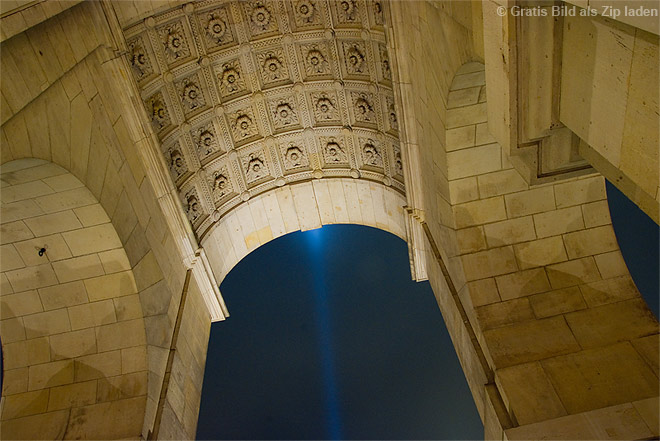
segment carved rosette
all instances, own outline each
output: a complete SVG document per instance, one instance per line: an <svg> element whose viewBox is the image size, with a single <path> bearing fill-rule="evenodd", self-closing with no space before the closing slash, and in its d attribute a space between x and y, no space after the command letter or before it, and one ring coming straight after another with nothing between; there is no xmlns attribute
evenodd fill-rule
<svg viewBox="0 0 660 441"><path fill-rule="evenodd" d="M391 97L386 97L387 117L387 122L389 130L393 132L398 132L398 121L394 103L394 99Z"/></svg>
<svg viewBox="0 0 660 441"><path fill-rule="evenodd" d="M185 192L183 199L184 210L185 210L189 221L194 225L200 220L203 214L203 210L201 202L196 188L194 187Z"/></svg>
<svg viewBox="0 0 660 441"><path fill-rule="evenodd" d="M286 172L296 171L302 169L307 169L309 166L309 160L304 147L300 142L290 142L285 144L280 145L280 150L283 160L284 168Z"/></svg>
<svg viewBox="0 0 660 441"><path fill-rule="evenodd" d="M134 73L138 81L149 76L154 73L153 67L148 55L143 38L139 36L128 41L127 44L129 55L129 60Z"/></svg>
<svg viewBox="0 0 660 441"><path fill-rule="evenodd" d="M259 150L242 156L241 160L247 183L252 184L256 183L261 180L270 176L270 174L265 157L264 150Z"/></svg>
<svg viewBox="0 0 660 441"><path fill-rule="evenodd" d="M329 51L326 44L318 43L308 45L302 45L301 48L306 77L328 77L332 76L332 71L331 69Z"/></svg>
<svg viewBox="0 0 660 441"><path fill-rule="evenodd" d="M191 53L190 47L187 41L183 25L181 22L175 22L173 23L167 24L158 28L158 32L162 45L163 45L167 63L169 64L173 64L190 57Z"/></svg>
<svg viewBox="0 0 660 441"><path fill-rule="evenodd" d="M312 102L313 111L315 122L320 125L327 124L341 124L341 117L337 103L337 95L333 92L321 92L319 93L313 93L310 95Z"/></svg>
<svg viewBox="0 0 660 441"><path fill-rule="evenodd" d="M385 23L385 19L383 7L383 4L381 0L372 0L370 6L370 10L372 19L374 24L378 26L383 26Z"/></svg>
<svg viewBox="0 0 660 441"><path fill-rule="evenodd" d="M235 192L227 167L224 166L210 174L209 179L210 177L209 183L214 202L218 203Z"/></svg>
<svg viewBox="0 0 660 441"><path fill-rule="evenodd" d="M246 108L236 112L230 117L231 123L232 135L236 143L241 143L246 142L260 134L255 120L254 114L251 108Z"/></svg>
<svg viewBox="0 0 660 441"><path fill-rule="evenodd" d="M248 20L250 34L254 36L259 36L263 34L269 34L277 31L278 27L277 20L273 11L273 6L270 2L264 1L252 1L243 3L244 10Z"/></svg>
<svg viewBox="0 0 660 441"><path fill-rule="evenodd" d="M348 165L348 155L342 139L338 137L320 137L319 140L320 141L325 165L330 166Z"/></svg>
<svg viewBox="0 0 660 441"><path fill-rule="evenodd" d="M171 119L164 100L162 92L158 92L149 98L146 103L148 112L153 126L156 131L161 131L171 125Z"/></svg>
<svg viewBox="0 0 660 441"><path fill-rule="evenodd" d="M403 166L401 150L399 145L394 143L393 147L394 157L394 173L401 178L403 177Z"/></svg>
<svg viewBox="0 0 660 441"><path fill-rule="evenodd" d="M378 142L373 139L369 138L360 138L360 152L363 164L366 166L377 167L375 168L384 168L383 158L380 145Z"/></svg>
<svg viewBox="0 0 660 441"><path fill-rule="evenodd" d="M222 47L234 43L235 39L231 26L227 10L224 8L219 8L214 10L206 12L200 16L200 21L204 30L205 39L209 48Z"/></svg>
<svg viewBox="0 0 660 441"><path fill-rule="evenodd" d="M293 4L294 17L295 23L297 27L308 27L321 24L320 12L315 1L309 0L299 0Z"/></svg>
<svg viewBox="0 0 660 441"><path fill-rule="evenodd" d="M179 95L184 113L189 114L194 112L206 106L206 103L200 82L199 76L197 74L187 77L176 83L177 91Z"/></svg>
<svg viewBox="0 0 660 441"><path fill-rule="evenodd" d="M342 46L344 55L344 64L347 75L365 76L369 75L368 63L367 62L365 45L361 42L343 42Z"/></svg>
<svg viewBox="0 0 660 441"><path fill-rule="evenodd" d="M289 80L289 74L283 50L280 47L275 49L257 54L257 58L260 70L260 76L265 86L283 82Z"/></svg>
<svg viewBox="0 0 660 441"><path fill-rule="evenodd" d="M179 142L175 142L172 146L168 148L165 154L166 161L169 169L174 180L176 181L182 176L187 173L188 167Z"/></svg>
<svg viewBox="0 0 660 441"><path fill-rule="evenodd" d="M359 23L360 19L358 6L356 0L337 0L332 2L334 4L338 21L341 24L354 24Z"/></svg>
<svg viewBox="0 0 660 441"><path fill-rule="evenodd" d="M299 125L299 120L298 115L295 109L295 102L292 96L285 99L280 99L269 103L269 108L274 128L278 131L287 129Z"/></svg>
<svg viewBox="0 0 660 441"><path fill-rule="evenodd" d="M212 122L210 122L190 132L195 144L195 148L200 159L203 160L211 156L220 150L217 139L214 126Z"/></svg>
<svg viewBox="0 0 660 441"><path fill-rule="evenodd" d="M373 95L369 93L359 92L351 92L351 97L353 108L353 112L356 123L361 123L371 125L377 124L373 101Z"/></svg>
<svg viewBox="0 0 660 441"><path fill-rule="evenodd" d="M238 59L235 59L222 64L222 65L216 67L216 78L217 76L221 96L226 97L242 93L247 91L245 80L242 73L242 68Z"/></svg>
<svg viewBox="0 0 660 441"><path fill-rule="evenodd" d="M380 63L381 76L383 79L391 82L392 78L391 68L390 64L389 57L386 45L380 44L377 46L379 47Z"/></svg>

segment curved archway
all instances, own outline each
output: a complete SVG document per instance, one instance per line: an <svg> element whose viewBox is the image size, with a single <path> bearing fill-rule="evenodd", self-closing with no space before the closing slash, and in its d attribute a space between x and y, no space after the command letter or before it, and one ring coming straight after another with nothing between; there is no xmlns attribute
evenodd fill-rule
<svg viewBox="0 0 660 441"><path fill-rule="evenodd" d="M121 438L138 436L142 430L147 394L148 371L145 326L135 277L122 243L106 212L90 191L74 176L55 164L40 159L22 159L3 164L0 178L2 182L1 271L0 324L2 331L3 377L1 431L6 439ZM114 419L121 420L123 424L113 424Z"/></svg>

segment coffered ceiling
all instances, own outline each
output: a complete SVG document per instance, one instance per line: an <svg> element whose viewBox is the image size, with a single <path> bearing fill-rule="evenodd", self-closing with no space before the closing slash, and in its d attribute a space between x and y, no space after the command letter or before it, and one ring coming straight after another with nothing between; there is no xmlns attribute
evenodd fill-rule
<svg viewBox="0 0 660 441"><path fill-rule="evenodd" d="M386 12L379 1L344 0L254 1L229 2L209 0L187 4L148 18L125 29L129 60L154 130L160 139L163 156L180 194L189 219L198 235L203 236L215 221L240 203L268 190L291 183L327 177L349 177L376 181L404 192L397 118L391 86L391 72L384 32Z"/></svg>

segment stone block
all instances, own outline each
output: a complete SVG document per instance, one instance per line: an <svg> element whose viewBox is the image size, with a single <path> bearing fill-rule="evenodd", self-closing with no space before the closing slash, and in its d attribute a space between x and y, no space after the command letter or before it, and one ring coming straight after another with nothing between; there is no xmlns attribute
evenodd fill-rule
<svg viewBox="0 0 660 441"><path fill-rule="evenodd" d="M553 264L567 260L567 256L561 236L555 236L515 245L514 246L515 251L520 267L523 269Z"/></svg>
<svg viewBox="0 0 660 441"><path fill-rule="evenodd" d="M113 377L102 378L98 380L98 402L111 401L146 395L147 391L147 370Z"/></svg>
<svg viewBox="0 0 660 441"><path fill-rule="evenodd" d="M102 206L99 204L94 204L92 205L84 206L73 210L81 223L83 227L88 227L102 224L110 222L110 220Z"/></svg>
<svg viewBox="0 0 660 441"><path fill-rule="evenodd" d="M23 318L27 338L29 339L43 336L47 336L67 332L71 329L68 315L66 309L59 309L30 315Z"/></svg>
<svg viewBox="0 0 660 441"><path fill-rule="evenodd" d="M122 321L140 318L143 317L141 304L140 303L140 297L136 294L134 295L120 297L113 299L117 321Z"/></svg>
<svg viewBox="0 0 660 441"><path fill-rule="evenodd" d="M461 256L461 260L463 264L466 279L469 281L490 277L513 272L518 269L516 263L512 247L503 247Z"/></svg>
<svg viewBox="0 0 660 441"><path fill-rule="evenodd" d="M534 227L534 223L531 216L526 216L485 225L484 228L487 243L489 247L495 247L529 241L536 239Z"/></svg>
<svg viewBox="0 0 660 441"><path fill-rule="evenodd" d="M564 235L564 241L569 258L573 259L613 251L618 250L618 244L613 230L610 224L605 226L597 227L571 233Z"/></svg>
<svg viewBox="0 0 660 441"><path fill-rule="evenodd" d="M479 226L462 229L456 231L456 237L460 251L463 253L470 253L483 250L487 248L483 227Z"/></svg>
<svg viewBox="0 0 660 441"><path fill-rule="evenodd" d="M506 212L503 197L496 197L494 198L480 200L457 205L453 206L455 218L456 228L463 228L502 220L506 218Z"/></svg>
<svg viewBox="0 0 660 441"><path fill-rule="evenodd" d="M636 339L631 341L631 343L636 350L647 363L658 377L659 369L660 336L656 334Z"/></svg>
<svg viewBox="0 0 660 441"><path fill-rule="evenodd" d="M581 259L571 260L553 265L547 266L546 271L552 288L559 288L593 282L601 278L594 260L591 256Z"/></svg>
<svg viewBox="0 0 660 441"><path fill-rule="evenodd" d="M567 411L572 414L657 396L658 379L629 343L625 342L610 346L586 350L542 361L541 363L552 383Z"/></svg>
<svg viewBox="0 0 660 441"><path fill-rule="evenodd" d="M611 222L609 207L607 200L598 201L581 205L585 226L588 228L610 224Z"/></svg>
<svg viewBox="0 0 660 441"><path fill-rule="evenodd" d="M557 207L559 208L583 204L600 200L606 199L604 179L601 175L568 182L555 184L555 192Z"/></svg>
<svg viewBox="0 0 660 441"><path fill-rule="evenodd" d="M547 237L584 229L584 224L582 216L582 212L579 206L564 208L534 215L534 223L536 228L536 232L539 238L543 238Z"/></svg>
<svg viewBox="0 0 660 441"><path fill-rule="evenodd" d="M143 345L146 343L145 334L145 325L142 319L135 319L101 326L96 328L97 345L100 352L129 347Z"/></svg>
<svg viewBox="0 0 660 441"><path fill-rule="evenodd" d="M51 388L48 403L48 411L52 411L57 410L83 406L95 403L97 394L97 380L87 381L88 382L75 383Z"/></svg>
<svg viewBox="0 0 660 441"><path fill-rule="evenodd" d="M113 439L136 438L140 436L145 408L146 396L113 401L96 404L72 409L69 425L67 429L67 439L88 439L101 432L106 439ZM119 420L122 424L116 424Z"/></svg>
<svg viewBox="0 0 660 441"><path fill-rule="evenodd" d="M559 398L539 362L533 362L496 370L495 375L496 383L499 385L510 413L512 413L520 426L559 417L567 414Z"/></svg>
<svg viewBox="0 0 660 441"><path fill-rule="evenodd" d="M39 197L34 200L45 213L52 213L76 208L97 203L96 199L90 191L85 187L82 187Z"/></svg>
<svg viewBox="0 0 660 441"><path fill-rule="evenodd" d="M497 143L458 150L447 153L448 180L458 179L470 176L476 176L500 170L501 166L501 160L500 147Z"/></svg>
<svg viewBox="0 0 660 441"><path fill-rule="evenodd" d="M58 280L52 266L49 264L42 264L44 265L33 266L15 270L9 271L5 273L15 292L27 291L49 286L56 285Z"/></svg>
<svg viewBox="0 0 660 441"><path fill-rule="evenodd" d="M471 147L475 145L475 136L476 130L474 125L468 125L462 127L446 130L446 151L448 152L465 148Z"/></svg>
<svg viewBox="0 0 660 441"><path fill-rule="evenodd" d="M34 365L29 367L29 372L28 389L32 391L62 385L72 383L74 379L74 375L73 360L62 360L42 364Z"/></svg>
<svg viewBox="0 0 660 441"><path fill-rule="evenodd" d="M586 309L587 306L578 287L574 286L572 287L550 291L534 295L529 298L532 309L537 317L543 318L579 310Z"/></svg>
<svg viewBox="0 0 660 441"><path fill-rule="evenodd" d="M519 298L512 300L494 303L476 308L476 313L481 329L486 330L521 322L536 319L527 298Z"/></svg>
<svg viewBox="0 0 660 441"><path fill-rule="evenodd" d="M629 272L625 262L619 250L601 254L594 256L599 271L603 278L609 278L621 276L628 276Z"/></svg>
<svg viewBox="0 0 660 441"><path fill-rule="evenodd" d="M96 354L88 355L77 358L74 363L74 373L75 381L79 382L120 375L121 373L121 355L119 350L104 352Z"/></svg>
<svg viewBox="0 0 660 441"><path fill-rule="evenodd" d="M485 123L480 123L476 125L475 145L481 145L496 142L496 140L488 130L488 122L483 122Z"/></svg>
<svg viewBox="0 0 660 441"><path fill-rule="evenodd" d="M526 270L502 276L496 277L497 286L502 300L506 300L521 297L546 291L550 289L550 284L545 272L542 268L536 268L534 269Z"/></svg>
<svg viewBox="0 0 660 441"><path fill-rule="evenodd" d="M41 180L35 180L37 181L28 182L14 185L4 188L1 197L2 203L6 204L22 200L37 198L37 197L54 193L52 189Z"/></svg>
<svg viewBox="0 0 660 441"><path fill-rule="evenodd" d="M2 223L7 223L36 216L43 214L42 210L38 206L35 201L31 199L20 201L8 204L3 204L3 215L0 221Z"/></svg>
<svg viewBox="0 0 660 441"><path fill-rule="evenodd" d="M133 270L135 280L138 290L140 291L154 284L163 278L163 275L154 254L150 251L136 264Z"/></svg>
<svg viewBox="0 0 660 441"><path fill-rule="evenodd" d="M53 360L57 360L73 358L85 355L96 353L96 340L94 330L90 328L77 331L74 331L52 336L50 338L50 346L51 356Z"/></svg>
<svg viewBox="0 0 660 441"><path fill-rule="evenodd" d="M24 222L19 220L14 222L4 223L0 226L0 244L6 244L29 239L33 238L34 236L31 231Z"/></svg>
<svg viewBox="0 0 660 441"><path fill-rule="evenodd" d="M110 274L84 280L84 284L88 294L89 298L91 302L117 297L129 295L138 293L132 271L127 271Z"/></svg>
<svg viewBox="0 0 660 441"><path fill-rule="evenodd" d="M494 278L488 278L467 283L473 307L477 307L501 301L500 300L497 287Z"/></svg>
<svg viewBox="0 0 660 441"><path fill-rule="evenodd" d="M453 91L449 92L447 100L447 109L450 109L458 107L462 107L477 104L479 101L479 97L481 89L481 86L476 86Z"/></svg>
<svg viewBox="0 0 660 441"><path fill-rule="evenodd" d="M507 212L510 218L524 216L554 210L555 208L554 195L552 186L547 186L505 195L505 200Z"/></svg>
<svg viewBox="0 0 660 441"><path fill-rule="evenodd" d="M485 122L487 119L487 112L486 103L480 103L474 105L447 110L446 128L448 129Z"/></svg>
<svg viewBox="0 0 660 441"><path fill-rule="evenodd" d="M141 291L139 294L140 299L144 316L149 316L167 313L171 299L171 292L164 279L155 284Z"/></svg>
<svg viewBox="0 0 660 441"><path fill-rule="evenodd" d="M472 201L479 199L479 194L476 177L469 177L467 178L451 181L449 183L450 202L453 204L457 204Z"/></svg>
<svg viewBox="0 0 660 441"><path fill-rule="evenodd" d="M4 397L2 409L2 420L6 420L46 412L48 401L48 390L39 390L16 394ZM3 426L3 439L5 434Z"/></svg>
<svg viewBox="0 0 660 441"><path fill-rule="evenodd" d="M485 85L485 70L462 74L457 74L454 78L449 91L453 91L477 86L481 86Z"/></svg>
<svg viewBox="0 0 660 441"><path fill-rule="evenodd" d="M88 302L88 297L83 282L79 281L75 281L73 282L65 283L45 288L38 289L43 306L46 311L71 306L82 304Z"/></svg>
<svg viewBox="0 0 660 441"><path fill-rule="evenodd" d="M108 299L103 301L88 303L68 308L68 311L72 330L76 330L113 323L117 321L114 305L112 300Z"/></svg>
<svg viewBox="0 0 660 441"><path fill-rule="evenodd" d="M77 256L109 250L122 247L122 245L112 224L107 223L64 233L62 235L73 255Z"/></svg>
<svg viewBox="0 0 660 441"><path fill-rule="evenodd" d="M482 198L487 198L505 194L523 191L528 189L528 185L516 169L508 169L478 176L478 180L479 192Z"/></svg>
<svg viewBox="0 0 660 441"><path fill-rule="evenodd" d="M27 392L28 386L28 367L20 367L22 368L10 369L6 369L3 373L2 392L2 396L12 395L19 393Z"/></svg>
<svg viewBox="0 0 660 441"><path fill-rule="evenodd" d="M56 192L68 190L84 186L85 185L73 175L68 173L50 177L43 179L46 184Z"/></svg>
<svg viewBox="0 0 660 441"><path fill-rule="evenodd" d="M36 237L46 236L49 235L82 228L82 225L72 210L67 210L51 214L47 214L30 218L24 221Z"/></svg>
<svg viewBox="0 0 660 441"><path fill-rule="evenodd" d="M590 307L598 306L610 303L618 302L622 300L638 297L639 293L630 276L624 276L585 284L580 286L584 299Z"/></svg>
<svg viewBox="0 0 660 441"><path fill-rule="evenodd" d="M545 319L524 322L489 330L484 332L484 338L486 342L486 346L494 363L496 369L512 366L523 363L540 360L578 351L580 347L563 317L558 316Z"/></svg>
<svg viewBox="0 0 660 441"><path fill-rule="evenodd" d="M629 340L658 332L658 323L653 314L648 308L643 299L635 298L611 304L605 305L571 313L565 315L566 320L571 328L575 337L583 348L589 348L607 345L625 340Z"/></svg>
<svg viewBox="0 0 660 441"><path fill-rule="evenodd" d="M103 275L104 271L98 256L96 253L84 256L76 257L56 262L52 264L54 270L60 283L64 283L93 277Z"/></svg>
<svg viewBox="0 0 660 441"><path fill-rule="evenodd" d="M134 347L121 349L121 373L124 374L147 370L147 352L145 346L136 346Z"/></svg>
<svg viewBox="0 0 660 441"><path fill-rule="evenodd" d="M2 334L2 339L3 343L10 343L22 340L26 338L25 326L22 318L18 317L19 318L13 318L7 319L0 321L0 330Z"/></svg>
<svg viewBox="0 0 660 441"><path fill-rule="evenodd" d="M71 254L65 242L60 234L53 234L55 235L46 236L24 241L13 243L21 257L27 266L35 266L70 258ZM45 248L46 252L40 257L38 252L41 248Z"/></svg>
<svg viewBox="0 0 660 441"><path fill-rule="evenodd" d="M656 437L660 434L660 411L659 406L660 400L656 397L638 401L632 403L634 408L644 421L651 431L652 435Z"/></svg>
<svg viewBox="0 0 660 441"><path fill-rule="evenodd" d="M106 274L111 274L117 272L126 271L131 269L126 253L122 248L106 251L99 253L99 257L103 266L103 268Z"/></svg>
<svg viewBox="0 0 660 441"><path fill-rule="evenodd" d="M39 312L43 310L37 291L33 290L30 291L14 294L3 295L0 299L0 319L4 320L5 319L23 316Z"/></svg>
<svg viewBox="0 0 660 441"><path fill-rule="evenodd" d="M3 271L7 271L21 268L25 267L25 264L21 258L15 247L11 244L9 244L0 246L0 262Z"/></svg>

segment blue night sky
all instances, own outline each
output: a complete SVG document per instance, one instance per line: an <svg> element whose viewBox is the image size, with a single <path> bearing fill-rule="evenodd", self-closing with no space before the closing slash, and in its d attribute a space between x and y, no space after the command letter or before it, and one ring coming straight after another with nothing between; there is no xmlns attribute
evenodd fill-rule
<svg viewBox="0 0 660 441"><path fill-rule="evenodd" d="M334 225L311 231L286 235L257 249L237 264L220 287L232 317L212 326L197 435L197 439L483 439L483 428L453 347L428 282L418 283L411 281L406 244L401 239L377 229L352 225ZM607 189L614 228L625 259L635 282L658 318L658 225L608 182Z"/></svg>

